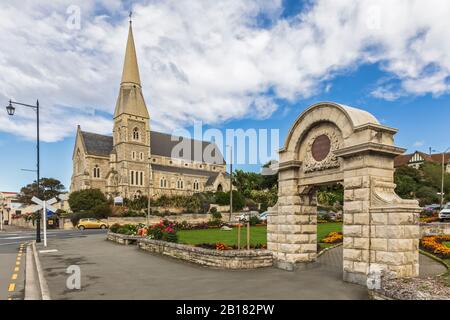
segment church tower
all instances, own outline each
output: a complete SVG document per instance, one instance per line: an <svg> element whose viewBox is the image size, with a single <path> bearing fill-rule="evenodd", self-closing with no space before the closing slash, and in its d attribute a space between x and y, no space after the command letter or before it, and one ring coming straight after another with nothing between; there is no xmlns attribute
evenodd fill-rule
<svg viewBox="0 0 450 320"><path fill-rule="evenodd" d="M115 180L115 188L122 197L131 199L138 196L146 194L149 184L150 133L149 118L149 114L143 97L139 70L138 66L131 20L130 23L122 77L114 115L113 142L113 151L111 155L111 161L115 171L117 174Z"/></svg>

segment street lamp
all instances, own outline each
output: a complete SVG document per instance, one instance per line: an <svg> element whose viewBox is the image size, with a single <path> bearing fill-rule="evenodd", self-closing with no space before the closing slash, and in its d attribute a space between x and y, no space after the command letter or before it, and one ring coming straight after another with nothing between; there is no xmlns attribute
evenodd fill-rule
<svg viewBox="0 0 450 320"><path fill-rule="evenodd" d="M448 148L443 151L442 154L442 164L441 181L441 190L440 194L441 198L440 205L440 210L444 209L443 208L444 192L444 184L445 166L445 162L444 164L445 158L445 154L450 148L449 146ZM435 151L437 150L432 150Z"/></svg>
<svg viewBox="0 0 450 320"><path fill-rule="evenodd" d="M37 168L36 172L37 174L37 195L39 198L40 192L40 147L39 122L40 124L39 115L39 102L37 99L36 105L32 105L16 102L9 100L9 104L6 108L7 112L9 116L13 116L15 112L15 107L12 105L17 105L25 107L30 108L36 111L37 127L37 133L36 137L37 145ZM36 242L41 242L40 225L40 217L38 216L36 223Z"/></svg>
<svg viewBox="0 0 450 320"><path fill-rule="evenodd" d="M232 195L233 187L233 180L232 182L233 176L233 150L231 145L228 145L226 146L230 148L230 207L229 218L229 222L231 222L233 209L232 204L233 206L233 193Z"/></svg>

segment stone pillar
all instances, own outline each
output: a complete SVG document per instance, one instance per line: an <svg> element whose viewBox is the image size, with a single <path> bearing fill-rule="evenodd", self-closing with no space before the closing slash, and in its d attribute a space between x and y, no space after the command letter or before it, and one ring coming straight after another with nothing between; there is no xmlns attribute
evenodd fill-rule
<svg viewBox="0 0 450 320"><path fill-rule="evenodd" d="M374 150L355 153L339 150L340 155L344 157L344 227L343 260L344 280L351 282L366 285L367 275L372 272L388 271L393 272L400 277L418 275L418 255L419 235L418 214L420 210L416 200L403 200L394 193L395 184L393 182L393 155L386 152L374 152Z"/></svg>
<svg viewBox="0 0 450 320"><path fill-rule="evenodd" d="M297 263L313 262L316 260L317 252L317 232L316 199L315 194L308 189L299 190L298 183L298 164L285 168L281 168L279 174L279 196L277 205L269 211L268 232L267 238L268 244L268 249L274 253L274 263L276 267L288 270L293 270L299 266L305 267L306 265Z"/></svg>

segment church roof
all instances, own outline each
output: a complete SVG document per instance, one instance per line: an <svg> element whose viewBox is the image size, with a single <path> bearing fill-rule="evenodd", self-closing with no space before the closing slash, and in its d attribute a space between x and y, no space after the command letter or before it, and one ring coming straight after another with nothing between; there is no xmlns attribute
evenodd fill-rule
<svg viewBox="0 0 450 320"><path fill-rule="evenodd" d="M80 131L82 135L87 154L91 155L108 157L113 151L113 137L108 135L103 135L84 131ZM155 131L151 131L150 135L151 139L151 154L154 155L172 158L172 149L180 142L178 140L174 141L171 140L172 135ZM212 162L212 164L225 164L222 154L214 143L184 138L191 146L191 150L196 150L193 148L201 146L202 154L208 146L212 146L213 149L212 156L215 157L217 151L217 162ZM207 161L202 161L202 159L196 159L193 151L190 156L189 154L179 156L175 155L173 157L190 161L196 161L210 163ZM210 154L209 149L205 154Z"/></svg>
<svg viewBox="0 0 450 320"><path fill-rule="evenodd" d="M190 175L200 176L204 176L208 177L208 179L206 185L211 185L216 179L219 174L219 172L214 172L203 170L187 168L180 167L176 167L152 164L152 169L156 171L185 174Z"/></svg>

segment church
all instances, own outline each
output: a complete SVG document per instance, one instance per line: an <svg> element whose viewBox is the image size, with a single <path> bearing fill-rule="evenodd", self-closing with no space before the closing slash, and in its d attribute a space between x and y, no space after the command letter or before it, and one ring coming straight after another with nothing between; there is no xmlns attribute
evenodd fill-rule
<svg viewBox="0 0 450 320"><path fill-rule="evenodd" d="M221 153L216 144L209 142L177 137L167 134L150 130L150 116L143 96L131 20L129 30L121 82L113 119L113 130L112 135L102 135L85 131L78 125L73 155L73 169L70 192L92 188L100 189L109 198L120 196L124 198L132 199L145 195L149 195L153 198L163 195L190 195L197 192L214 191L228 191L230 187L230 178L226 171L226 164ZM181 143L189 148L182 148L181 152L175 152ZM210 156L204 157L204 153Z"/></svg>

